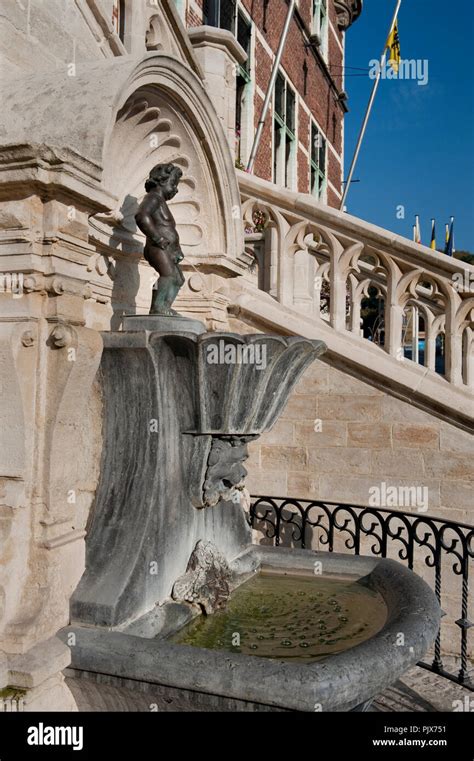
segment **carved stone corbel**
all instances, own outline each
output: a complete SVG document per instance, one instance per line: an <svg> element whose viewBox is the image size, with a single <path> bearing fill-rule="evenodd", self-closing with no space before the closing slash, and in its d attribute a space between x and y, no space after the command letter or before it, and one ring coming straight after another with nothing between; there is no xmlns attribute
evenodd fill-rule
<svg viewBox="0 0 474 761"><path fill-rule="evenodd" d="M335 0L335 6L338 25L341 30L346 31L359 16L362 11L362 0Z"/></svg>

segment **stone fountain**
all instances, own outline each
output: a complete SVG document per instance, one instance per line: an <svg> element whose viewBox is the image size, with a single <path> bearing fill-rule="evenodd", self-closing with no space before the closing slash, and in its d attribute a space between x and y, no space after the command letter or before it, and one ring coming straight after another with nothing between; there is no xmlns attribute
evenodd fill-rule
<svg viewBox="0 0 474 761"><path fill-rule="evenodd" d="M100 480L88 528L86 570L72 599L71 624L61 634L71 646L73 675L98 680L116 680L165 699L172 710L175 697L185 698L190 711L202 706L210 710L363 710L370 700L422 657L435 638L441 613L433 592L420 578L394 561L252 545L244 467L248 443L273 427L301 373L326 349L324 343L303 338L206 332L204 324L178 315L170 308L181 281L179 239L160 196L155 204L148 196L136 218L147 236L146 256L167 282L153 297L151 315L124 317L122 332L103 333L104 349L100 373L104 402L104 441ZM223 615L241 589L263 574L292 579L296 590L310 585L309 598L315 610L321 610L314 562L323 560L325 580L340 580L380 601L377 627L334 654L307 660L251 655L233 642L220 642L217 647L188 644L179 637L194 622ZM159 169L154 178L165 187L165 200L176 190L179 174ZM328 627L307 613L303 629ZM260 616L259 627L273 636L277 628ZM330 600L329 616L341 610L337 600ZM161 191L152 182L148 195ZM306 635L296 633L303 648ZM338 613L339 629L346 617ZM368 624L358 621L360 632Z"/></svg>

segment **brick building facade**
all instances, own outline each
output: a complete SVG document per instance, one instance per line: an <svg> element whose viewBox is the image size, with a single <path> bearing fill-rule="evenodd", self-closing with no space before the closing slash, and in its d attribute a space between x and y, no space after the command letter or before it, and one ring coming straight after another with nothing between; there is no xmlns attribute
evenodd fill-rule
<svg viewBox="0 0 474 761"><path fill-rule="evenodd" d="M361 12L360 0L298 0L293 14L269 111L266 120L254 168L255 174L292 190L312 194L323 202L335 207L340 204L343 175L344 116L347 110L344 88L344 45L345 31ZM246 63L238 67L236 94L236 166L246 167L288 10L288 0L182 0L180 10L188 27L211 25L227 29L235 35L248 56Z"/></svg>

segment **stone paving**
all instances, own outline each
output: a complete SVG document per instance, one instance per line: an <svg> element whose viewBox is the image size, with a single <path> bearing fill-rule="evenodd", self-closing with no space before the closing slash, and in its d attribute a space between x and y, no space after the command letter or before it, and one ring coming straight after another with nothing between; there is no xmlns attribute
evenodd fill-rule
<svg viewBox="0 0 474 761"><path fill-rule="evenodd" d="M474 692L467 689L445 678L419 667L415 667L405 674L403 678L399 680L376 699L371 708L371 712L451 712L455 710L474 711Z"/></svg>

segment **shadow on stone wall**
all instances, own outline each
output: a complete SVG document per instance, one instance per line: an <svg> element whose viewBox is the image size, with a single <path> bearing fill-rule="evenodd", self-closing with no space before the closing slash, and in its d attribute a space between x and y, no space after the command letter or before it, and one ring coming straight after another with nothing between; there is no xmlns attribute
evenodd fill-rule
<svg viewBox="0 0 474 761"><path fill-rule="evenodd" d="M123 314L136 314L136 299L140 286L140 279L139 264L142 255L141 251L133 254L121 254L117 257L112 274L113 284L111 303L113 312L110 325L111 331L117 331L121 328ZM137 228L134 217L139 205L137 197L126 195L119 211L127 221L126 231L131 238L137 232ZM118 251L122 252L124 247L124 230L120 226L114 229L109 242L110 246Z"/></svg>

